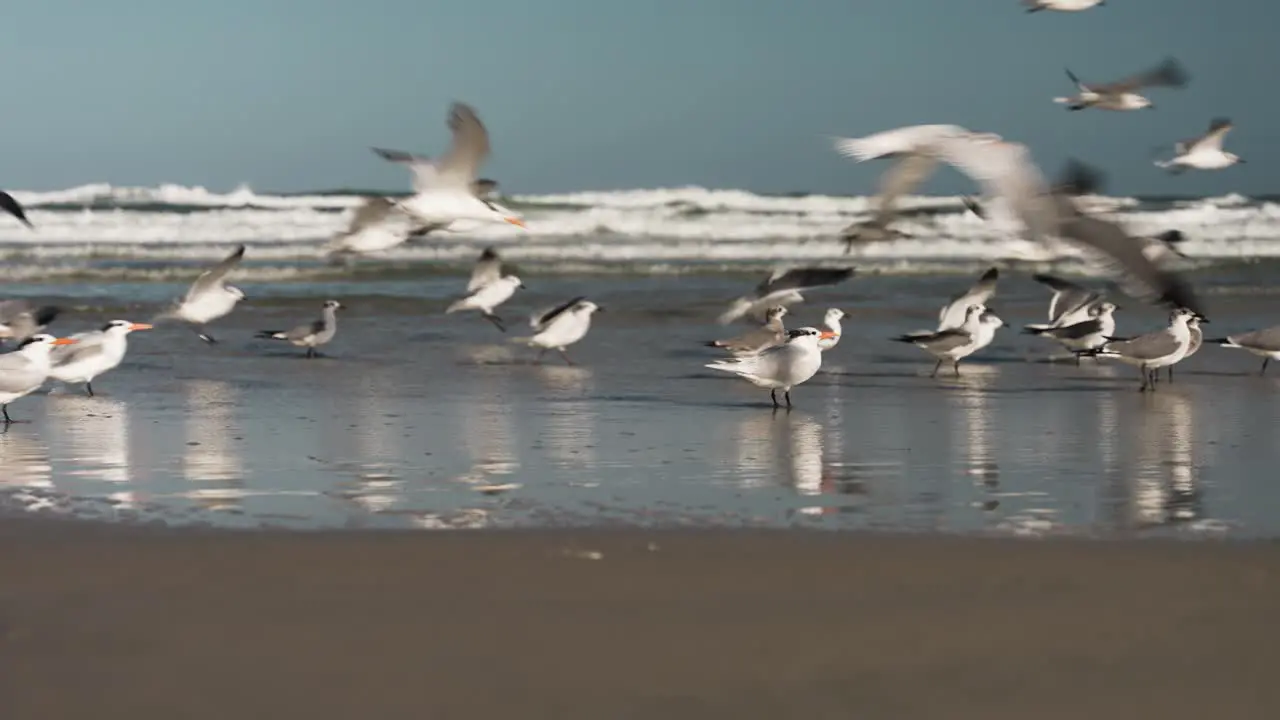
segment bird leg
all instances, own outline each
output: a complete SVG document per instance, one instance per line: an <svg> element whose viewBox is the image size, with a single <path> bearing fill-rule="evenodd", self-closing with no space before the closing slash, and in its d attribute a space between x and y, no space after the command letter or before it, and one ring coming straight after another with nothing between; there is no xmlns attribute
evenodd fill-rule
<svg viewBox="0 0 1280 720"><path fill-rule="evenodd" d="M776 397L776 388L771 389L771 397L773 404L775 410L780 407L780 403L778 401Z"/></svg>
<svg viewBox="0 0 1280 720"><path fill-rule="evenodd" d="M1142 377L1142 383L1140 387L1140 392L1144 392L1147 391L1150 379L1150 375L1149 372L1145 366L1141 366L1140 370Z"/></svg>
<svg viewBox="0 0 1280 720"><path fill-rule="evenodd" d="M491 322L501 331L505 333L506 329L503 322L500 317L490 313L485 313L483 316Z"/></svg>
<svg viewBox="0 0 1280 720"><path fill-rule="evenodd" d="M305 357L308 359L314 358L317 355L313 347L307 347Z"/></svg>
<svg viewBox="0 0 1280 720"><path fill-rule="evenodd" d="M94 397L95 395L92 386L91 381L85 383L86 392L89 397Z"/></svg>
<svg viewBox="0 0 1280 720"><path fill-rule="evenodd" d="M576 364L572 361L563 348L558 349L558 351L567 364L572 366Z"/></svg>
<svg viewBox="0 0 1280 720"><path fill-rule="evenodd" d="M1259 374L1260 376L1265 375L1266 370L1269 363L1270 357L1265 358L1260 370Z"/></svg>
<svg viewBox="0 0 1280 720"><path fill-rule="evenodd" d="M792 403L789 390L784 391L784 395L786 402L786 406L788 410L792 410Z"/></svg>
<svg viewBox="0 0 1280 720"><path fill-rule="evenodd" d="M1167 376L1170 383L1172 383L1173 379L1173 365L1169 365L1167 371Z"/></svg>
<svg viewBox="0 0 1280 720"><path fill-rule="evenodd" d="M935 367L929 377L932 378L936 378L939 370L943 362L940 358L935 365Z"/></svg>
<svg viewBox="0 0 1280 720"><path fill-rule="evenodd" d="M954 376L958 378L962 375L959 370L959 360L955 360L953 363L953 368Z"/></svg>
<svg viewBox="0 0 1280 720"><path fill-rule="evenodd" d="M0 405L0 411L3 415L3 422L6 427L14 422L10 417L7 411L7 404L5 405Z"/></svg>

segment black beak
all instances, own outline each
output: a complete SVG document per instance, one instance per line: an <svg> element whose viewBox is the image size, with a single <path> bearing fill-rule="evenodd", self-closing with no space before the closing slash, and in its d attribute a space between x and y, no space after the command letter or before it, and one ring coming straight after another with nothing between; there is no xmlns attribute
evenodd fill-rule
<svg viewBox="0 0 1280 720"><path fill-rule="evenodd" d="M1242 158L1237 158L1237 163L1240 164L1247 164L1246 160Z"/></svg>
<svg viewBox="0 0 1280 720"><path fill-rule="evenodd" d="M522 283L521 282L518 286L517 285L518 289L524 289L527 287Z"/></svg>
<svg viewBox="0 0 1280 720"><path fill-rule="evenodd" d="M597 306L596 312L605 312L605 308L603 307Z"/></svg>

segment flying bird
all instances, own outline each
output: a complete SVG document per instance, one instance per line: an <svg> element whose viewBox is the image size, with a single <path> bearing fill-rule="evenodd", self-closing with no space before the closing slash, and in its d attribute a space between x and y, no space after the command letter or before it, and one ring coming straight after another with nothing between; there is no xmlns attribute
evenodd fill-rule
<svg viewBox="0 0 1280 720"><path fill-rule="evenodd" d="M330 342L336 334L337 326L337 311L345 307L337 300L327 300L322 305L320 318L295 327L289 331L268 330L260 331L256 334L256 338L281 340L306 349L305 357L309 359L318 356L316 348Z"/></svg>
<svg viewBox="0 0 1280 720"><path fill-rule="evenodd" d="M34 229L34 227L27 217L25 210L21 204L11 195L4 191L0 191L0 210L3 210L17 219L30 229Z"/></svg>
<svg viewBox="0 0 1280 720"><path fill-rule="evenodd" d="M331 258L346 255L361 255L383 251L405 243L419 225L393 201L384 197L377 196L367 198L357 207L346 229L333 237L324 249Z"/></svg>
<svg viewBox="0 0 1280 720"><path fill-rule="evenodd" d="M14 340L20 342L44 330L46 326L60 315L61 308L54 306L32 306L28 301L21 299L0 301L0 340Z"/></svg>
<svg viewBox="0 0 1280 720"><path fill-rule="evenodd" d="M766 310L766 323L761 327L752 329L743 334L733 338L710 341L706 345L727 350L736 357L754 355L770 347L781 344L787 340L787 332L782 319L788 312L786 307L776 306Z"/></svg>
<svg viewBox="0 0 1280 720"><path fill-rule="evenodd" d="M1189 83L1189 75L1175 58L1167 58L1160 65L1122 80L1106 84L1084 84L1070 69L1066 69L1067 76L1077 87L1078 92L1075 96L1054 98L1054 102L1066 105L1068 110L1075 111L1090 108L1115 111L1128 111L1142 109L1154 109L1154 103L1137 91L1150 87L1183 88Z"/></svg>
<svg viewBox="0 0 1280 720"><path fill-rule="evenodd" d="M505 325L501 318L493 313L494 309L512 297L516 290L525 287L519 277L515 274L505 273L501 260L492 248L486 248L476 262L467 286L469 295L453 303L446 308L446 314L468 310L477 310L501 331L506 332Z"/></svg>
<svg viewBox="0 0 1280 720"><path fill-rule="evenodd" d="M239 265L245 255L246 247L242 244L220 262L196 278L184 298L177 301L166 311L156 316L152 322L157 323L171 318L186 322L197 334L200 339L212 345L218 341L204 330L207 324L230 313L245 296L240 289L226 284L226 276Z"/></svg>
<svg viewBox="0 0 1280 720"><path fill-rule="evenodd" d="M548 350L556 349L568 365L574 364L567 354L566 348L582 339L590 329L592 316L597 312L605 312L603 308L583 296L579 296L557 306L534 313L530 318L530 324L536 333L530 337L513 338L513 342L520 343L539 348L539 353L535 362L539 362Z"/></svg>
<svg viewBox="0 0 1280 720"><path fill-rule="evenodd" d="M1223 143L1226 136L1234 127L1232 122L1225 118L1219 118L1212 121L1207 132L1198 137L1175 143L1175 155L1172 159L1154 162L1156 166L1167 170L1172 174L1180 174L1188 169L1219 170L1246 161L1234 153L1223 151Z"/></svg>
<svg viewBox="0 0 1280 720"><path fill-rule="evenodd" d="M719 324L728 324L746 315L761 312L772 306L784 306L804 301L803 292L843 282L853 276L854 268L842 268L801 267L789 269L780 268L775 270L749 294L733 301L728 309L718 317Z"/></svg>
<svg viewBox="0 0 1280 720"><path fill-rule="evenodd" d="M1026 13L1033 13L1045 10L1064 12L1079 12L1106 4L1105 0L1022 0L1022 4L1027 7Z"/></svg>

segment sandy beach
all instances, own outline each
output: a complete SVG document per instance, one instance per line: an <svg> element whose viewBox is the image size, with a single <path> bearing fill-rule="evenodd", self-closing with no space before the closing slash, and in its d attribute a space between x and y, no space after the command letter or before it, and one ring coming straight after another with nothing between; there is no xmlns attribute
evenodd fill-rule
<svg viewBox="0 0 1280 720"><path fill-rule="evenodd" d="M250 533L111 529L27 520L0 525L6 552L0 554L0 686L7 718L158 717L720 718L839 717L895 718L1270 717L1280 698L1267 673L1280 659L1280 641L1272 615L1280 600L1275 543L1027 541L784 531L557 530L420 533Z"/></svg>

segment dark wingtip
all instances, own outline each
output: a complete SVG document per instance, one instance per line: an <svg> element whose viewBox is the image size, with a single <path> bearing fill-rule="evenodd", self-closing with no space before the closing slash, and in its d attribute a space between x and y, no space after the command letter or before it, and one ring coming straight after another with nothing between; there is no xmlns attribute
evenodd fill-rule
<svg viewBox="0 0 1280 720"><path fill-rule="evenodd" d="M1105 178L1101 171L1073 158L1068 160L1058 183L1059 192L1074 196L1100 193L1105 182Z"/></svg>
<svg viewBox="0 0 1280 720"><path fill-rule="evenodd" d="M269 330L261 330L263 331L258 331L255 335L256 338L265 339L271 339L276 334L281 331Z"/></svg>
<svg viewBox="0 0 1280 720"><path fill-rule="evenodd" d="M1174 229L1163 232L1155 237L1163 242L1173 244L1183 242L1186 240L1185 235L1179 230Z"/></svg>
<svg viewBox="0 0 1280 720"><path fill-rule="evenodd" d="M42 326L49 324L61 314L62 310L59 306L43 306L34 311L34 319L37 325Z"/></svg>
<svg viewBox="0 0 1280 720"><path fill-rule="evenodd" d="M990 267L981 277L981 281L987 281L998 280L999 276L999 271L997 267Z"/></svg>
<svg viewBox="0 0 1280 720"><path fill-rule="evenodd" d="M486 247L483 251L480 257L480 260L491 260L496 259L498 255L495 249L491 247Z"/></svg>

